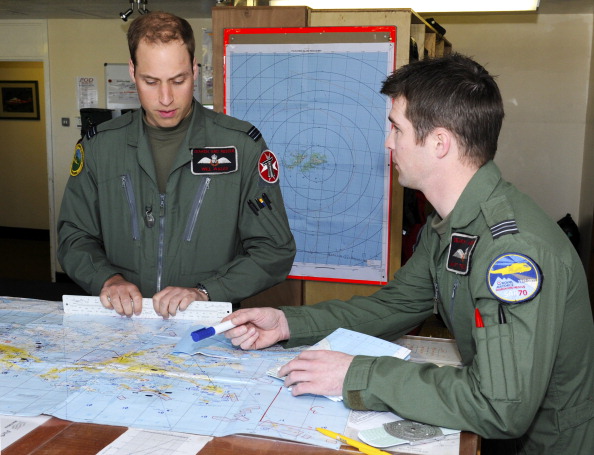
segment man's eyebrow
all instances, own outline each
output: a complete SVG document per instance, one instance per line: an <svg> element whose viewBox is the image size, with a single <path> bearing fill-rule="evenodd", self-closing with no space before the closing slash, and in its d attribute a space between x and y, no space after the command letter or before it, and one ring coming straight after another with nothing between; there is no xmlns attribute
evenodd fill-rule
<svg viewBox="0 0 594 455"><path fill-rule="evenodd" d="M177 79L181 77L186 77L191 75L192 73L188 71L184 71L167 79L168 80L172 80ZM161 79L155 76L148 74L141 73L139 76L146 79L150 79L161 80Z"/></svg>

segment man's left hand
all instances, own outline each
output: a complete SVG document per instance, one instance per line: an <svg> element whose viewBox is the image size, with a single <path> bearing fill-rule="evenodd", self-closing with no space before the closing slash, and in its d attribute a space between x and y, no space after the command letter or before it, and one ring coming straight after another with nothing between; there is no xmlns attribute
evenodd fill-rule
<svg viewBox="0 0 594 455"><path fill-rule="evenodd" d="M278 373L280 377L285 377L285 386L292 388L292 395L312 394L334 396L342 396L342 392L344 380L349 367L354 357L350 355L340 352L324 350L306 350L301 353L295 358L282 367Z"/></svg>
<svg viewBox="0 0 594 455"><path fill-rule="evenodd" d="M183 311L194 301L208 301L208 296L195 288L177 287L169 286L159 292L153 296L153 306L156 313L166 319L170 316L175 316L178 310Z"/></svg>

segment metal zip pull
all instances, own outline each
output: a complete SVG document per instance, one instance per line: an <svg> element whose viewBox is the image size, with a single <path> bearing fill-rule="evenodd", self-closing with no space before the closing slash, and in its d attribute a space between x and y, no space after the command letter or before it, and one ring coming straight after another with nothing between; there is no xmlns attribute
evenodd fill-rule
<svg viewBox="0 0 594 455"><path fill-rule="evenodd" d="M152 206L146 206L145 209L145 214L144 218L145 224L148 228L152 228L154 226L155 220L154 216L152 212Z"/></svg>

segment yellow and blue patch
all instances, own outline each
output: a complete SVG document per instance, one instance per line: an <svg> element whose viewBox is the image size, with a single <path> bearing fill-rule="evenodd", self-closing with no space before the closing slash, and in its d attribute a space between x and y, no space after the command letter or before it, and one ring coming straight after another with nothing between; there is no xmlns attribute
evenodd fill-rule
<svg viewBox="0 0 594 455"><path fill-rule="evenodd" d="M497 300L504 303L519 304L533 299L540 291L542 284L542 273L538 265L529 257L525 255L517 253L506 253L497 257L491 264L488 269L487 276L487 284L490 291Z"/></svg>
<svg viewBox="0 0 594 455"><path fill-rule="evenodd" d="M70 173L71 176L75 176L79 175L83 168L84 164L84 149L81 141L76 143L73 159L71 166Z"/></svg>

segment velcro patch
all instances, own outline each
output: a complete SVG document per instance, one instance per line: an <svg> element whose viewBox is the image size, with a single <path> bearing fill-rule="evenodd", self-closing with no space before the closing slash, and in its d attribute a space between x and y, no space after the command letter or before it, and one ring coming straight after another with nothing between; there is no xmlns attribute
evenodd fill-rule
<svg viewBox="0 0 594 455"><path fill-rule="evenodd" d="M505 253L493 260L487 271L487 284L490 291L496 299L502 302L507 303L519 304L533 299L540 291L542 284L542 273L539 267L532 259L525 255L516 253Z"/></svg>
<svg viewBox="0 0 594 455"><path fill-rule="evenodd" d="M196 175L215 174L226 174L234 172L238 170L237 148L233 146L227 147L213 147L197 148L191 149L192 155L191 172Z"/></svg>
<svg viewBox="0 0 594 455"><path fill-rule="evenodd" d="M71 176L75 176L79 175L83 168L84 164L84 149L81 141L76 143L73 159L71 164L70 173Z"/></svg>
<svg viewBox="0 0 594 455"><path fill-rule="evenodd" d="M261 154L258 164L258 169L260 177L267 183L277 183L279 176L279 164L277 159L275 155L272 151L268 150L264 150Z"/></svg>
<svg viewBox="0 0 594 455"><path fill-rule="evenodd" d="M453 233L451 238L446 269L457 274L463 275L467 275L470 270L471 255L480 237L461 233Z"/></svg>

